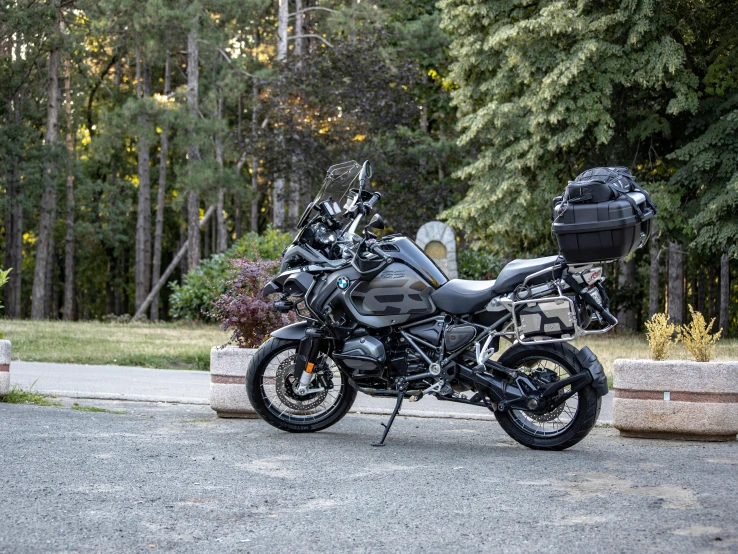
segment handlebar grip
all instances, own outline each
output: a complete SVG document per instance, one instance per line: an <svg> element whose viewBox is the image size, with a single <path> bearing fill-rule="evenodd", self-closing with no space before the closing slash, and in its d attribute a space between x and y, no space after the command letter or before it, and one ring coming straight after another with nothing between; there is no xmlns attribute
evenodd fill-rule
<svg viewBox="0 0 738 554"><path fill-rule="evenodd" d="M386 261L389 258L377 243L375 243L369 247L370 251Z"/></svg>
<svg viewBox="0 0 738 554"><path fill-rule="evenodd" d="M365 204L366 206L371 207L381 198L381 193L377 192L373 193L372 198L368 200Z"/></svg>

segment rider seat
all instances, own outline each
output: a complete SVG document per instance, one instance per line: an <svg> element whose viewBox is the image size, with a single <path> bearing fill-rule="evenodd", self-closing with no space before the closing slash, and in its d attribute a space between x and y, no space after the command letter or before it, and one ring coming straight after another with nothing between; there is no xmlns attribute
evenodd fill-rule
<svg viewBox="0 0 738 554"><path fill-rule="evenodd" d="M483 309L494 296L511 292L530 275L549 267L553 267L559 259L558 255L526 260L515 260L507 264L501 271L496 280L480 281L457 279L450 280L432 293L431 298L437 308L448 313L456 315L475 313ZM541 276L542 281L548 280L549 276Z"/></svg>

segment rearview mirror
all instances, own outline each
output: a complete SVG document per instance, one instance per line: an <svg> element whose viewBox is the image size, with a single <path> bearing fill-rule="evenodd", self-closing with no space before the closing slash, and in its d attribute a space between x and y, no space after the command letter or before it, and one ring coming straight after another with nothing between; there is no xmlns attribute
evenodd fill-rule
<svg viewBox="0 0 738 554"><path fill-rule="evenodd" d="M364 189L366 179L371 178L372 174L372 170L370 162L366 160L363 165L359 176L359 180L360 190Z"/></svg>
<svg viewBox="0 0 738 554"><path fill-rule="evenodd" d="M380 214L375 214L370 221L367 227L379 230L385 229L385 223L382 218Z"/></svg>

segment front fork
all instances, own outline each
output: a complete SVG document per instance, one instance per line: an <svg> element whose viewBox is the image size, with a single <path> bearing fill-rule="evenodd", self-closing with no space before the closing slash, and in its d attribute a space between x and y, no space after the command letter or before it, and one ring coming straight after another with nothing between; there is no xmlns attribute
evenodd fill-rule
<svg viewBox="0 0 738 554"><path fill-rule="evenodd" d="M309 390L309 386L313 377L315 366L318 362L319 353L324 349L327 340L311 336L306 336L300 342L295 361L294 373L295 379L298 384L295 392L299 395L304 395L314 391Z"/></svg>

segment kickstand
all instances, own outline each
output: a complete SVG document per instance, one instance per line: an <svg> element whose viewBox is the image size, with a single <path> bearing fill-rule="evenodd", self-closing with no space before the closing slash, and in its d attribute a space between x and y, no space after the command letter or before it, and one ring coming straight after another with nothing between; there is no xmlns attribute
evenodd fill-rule
<svg viewBox="0 0 738 554"><path fill-rule="evenodd" d="M377 447L381 447L385 445L385 440L393 423L396 416L399 412L404 398L404 394L407 388L407 384L402 383L404 384L398 385L397 401L394 409L387 424L382 423L381 425L385 427L381 440L377 443L372 443L372 446Z"/></svg>

